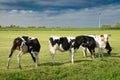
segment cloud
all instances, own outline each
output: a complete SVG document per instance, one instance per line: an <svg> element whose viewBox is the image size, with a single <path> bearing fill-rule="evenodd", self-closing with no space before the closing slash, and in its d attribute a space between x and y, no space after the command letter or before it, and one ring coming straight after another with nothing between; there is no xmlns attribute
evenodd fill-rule
<svg viewBox="0 0 120 80"><path fill-rule="evenodd" d="M92 7L104 5L117 4L119 4L120 2L120 1L116 0L117 1L111 0L105 0L107 1L99 0L91 0L93 1L87 0L34 0L34 3L41 5L48 6L74 6L87 7L85 6L90 7L91 6Z"/></svg>
<svg viewBox="0 0 120 80"><path fill-rule="evenodd" d="M53 1L49 0L42 0L38 1L36 0L35 3L40 5L44 5L45 7L45 5L50 6L75 6L80 4L84 2L86 1L78 0L73 0L75 1L71 0L51 0Z"/></svg>
<svg viewBox="0 0 120 80"><path fill-rule="evenodd" d="M105 0L107 1L99 0L91 0L93 1L87 0L0 0L0 9L20 9L22 10L27 9L25 10L30 9L35 9L36 7L36 10L45 9L51 9L49 8L55 9L59 9L57 8L62 9L70 8L69 9L71 8L78 9L86 8L99 7L104 5L108 5L112 4L117 5L115 4L120 4L120 1L118 0Z"/></svg>
<svg viewBox="0 0 120 80"><path fill-rule="evenodd" d="M6 26L9 25L14 24L12 25L27 26L40 26L57 27L96 27L100 26L98 24L98 13L101 12L101 24L108 24L112 25L116 23L116 22L120 22L120 14L119 16L120 10L120 6L118 5L110 5L108 6L99 7L89 8L85 8L77 10L75 9L65 9L58 11L60 10L45 10L41 12L42 11L26 10L19 10L15 9L11 10L0 10L0 25Z"/></svg>

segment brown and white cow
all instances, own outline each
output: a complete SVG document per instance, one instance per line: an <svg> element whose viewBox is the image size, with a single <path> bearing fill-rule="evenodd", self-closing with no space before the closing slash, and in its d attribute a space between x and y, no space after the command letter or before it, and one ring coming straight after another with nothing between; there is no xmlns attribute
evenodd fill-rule
<svg viewBox="0 0 120 80"><path fill-rule="evenodd" d="M12 57L12 55L15 50L19 50L18 56L17 57L19 68L21 68L20 60L22 55L26 53L30 53L34 62L35 62L36 68L38 65L38 54L40 50L41 47L39 42L37 38L25 36L21 36L23 37L18 37L14 39L10 54L9 55L7 66L8 69L9 67L10 61Z"/></svg>
<svg viewBox="0 0 120 80"><path fill-rule="evenodd" d="M103 50L106 49L109 55L111 53L112 49L109 43L108 38L112 35L108 34L104 34L102 35L87 35L85 36L89 36L94 38L96 42L96 47L98 48L98 52L99 56L98 54L99 57L103 57ZM84 50L83 49L84 55L85 56L87 56L87 52L86 54L87 48L83 48Z"/></svg>

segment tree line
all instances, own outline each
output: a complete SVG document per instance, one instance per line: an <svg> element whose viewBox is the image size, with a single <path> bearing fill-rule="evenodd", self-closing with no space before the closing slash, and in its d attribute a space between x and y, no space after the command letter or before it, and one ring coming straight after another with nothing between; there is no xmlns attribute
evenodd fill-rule
<svg viewBox="0 0 120 80"><path fill-rule="evenodd" d="M108 24L102 24L101 27L100 27L101 29L120 29L120 22L117 22L114 26ZM46 26L28 26L28 27L21 27L22 26L10 25L10 26L2 26L0 25L0 28L6 27L6 28L47 28ZM60 28L60 27L53 27L53 28ZM62 28L62 27L61 27ZM84 27L83 28L84 28Z"/></svg>
<svg viewBox="0 0 120 80"><path fill-rule="evenodd" d="M46 28L46 26L30 26L24 27L15 25L3 26L0 25L0 28Z"/></svg>
<svg viewBox="0 0 120 80"><path fill-rule="evenodd" d="M105 24L101 25L101 29L120 29L120 22L117 22L114 26L108 25L110 24Z"/></svg>

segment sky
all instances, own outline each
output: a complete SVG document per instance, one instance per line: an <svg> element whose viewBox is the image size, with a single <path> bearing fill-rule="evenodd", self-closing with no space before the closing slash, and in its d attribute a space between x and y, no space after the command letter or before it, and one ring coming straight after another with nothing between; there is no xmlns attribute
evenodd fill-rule
<svg viewBox="0 0 120 80"><path fill-rule="evenodd" d="M114 26L116 24L114 23L120 22L120 0L0 0L0 25L4 26L15 25L24 27L33 26L38 26L57 27L99 27L99 20L101 25L106 24Z"/></svg>

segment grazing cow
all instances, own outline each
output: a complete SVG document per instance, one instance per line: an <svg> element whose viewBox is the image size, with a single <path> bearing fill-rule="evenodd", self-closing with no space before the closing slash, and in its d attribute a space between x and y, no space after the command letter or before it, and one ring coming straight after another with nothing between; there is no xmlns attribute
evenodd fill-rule
<svg viewBox="0 0 120 80"><path fill-rule="evenodd" d="M19 53L17 57L19 67L21 70L20 60L22 55L26 53L30 53L34 62L35 62L36 68L38 65L38 54L40 50L40 46L41 47L39 42L37 38L30 37L26 36L21 36L23 37L18 37L14 39L13 45L11 49L11 51L9 55L7 66L7 68L9 68L9 64L12 57L12 55L15 50L19 50Z"/></svg>
<svg viewBox="0 0 120 80"><path fill-rule="evenodd" d="M86 47L90 50L92 58L94 59L94 49L96 45L95 40L91 37L87 36L83 36L71 37L65 37L51 36L49 39L50 48L50 52L52 57L52 61L54 65L54 56L56 52L56 50L64 51L68 51L69 49L71 58L69 59L71 59L71 63L74 63L74 59L72 58L74 58L74 54L79 47L81 46Z"/></svg>
<svg viewBox="0 0 120 80"><path fill-rule="evenodd" d="M81 46L85 48L86 50L86 47L89 51L91 55L92 59L94 59L95 53L96 42L95 41L93 37L82 35L84 36L77 36L75 39L74 48L77 48L75 47L79 48L79 46Z"/></svg>
<svg viewBox="0 0 120 80"><path fill-rule="evenodd" d="M110 36L112 35L105 34L103 35L86 35L92 37L95 39L96 43L96 47L98 47L98 51L99 57L102 57L103 55L103 49L106 49L109 55L111 53L112 49L110 45L108 40L109 36ZM84 54L84 56L87 56L87 52L86 54L87 48L84 48L84 52L83 50Z"/></svg>

